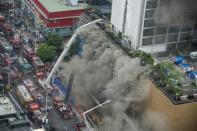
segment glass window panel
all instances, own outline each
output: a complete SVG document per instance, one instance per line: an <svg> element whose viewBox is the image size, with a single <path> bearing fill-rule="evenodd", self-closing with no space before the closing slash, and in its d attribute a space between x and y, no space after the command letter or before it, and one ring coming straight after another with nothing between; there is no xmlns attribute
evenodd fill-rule
<svg viewBox="0 0 197 131"><path fill-rule="evenodd" d="M155 24L153 19L149 20L145 20L144 23L144 27L153 27Z"/></svg>
<svg viewBox="0 0 197 131"><path fill-rule="evenodd" d="M183 32L192 31L192 26L190 25L184 25L183 27L182 25L181 31Z"/></svg>
<svg viewBox="0 0 197 131"><path fill-rule="evenodd" d="M155 44L159 44L167 42L166 41L166 35L162 36L156 36L155 39Z"/></svg>
<svg viewBox="0 0 197 131"><path fill-rule="evenodd" d="M156 35L166 34L167 32L167 27L160 27L156 28Z"/></svg>
<svg viewBox="0 0 197 131"><path fill-rule="evenodd" d="M179 27L177 26L170 26L169 29L168 33L170 34L171 33L178 33L179 31Z"/></svg>
<svg viewBox="0 0 197 131"><path fill-rule="evenodd" d="M176 48L176 43L169 43L171 44L167 44L166 49L166 50L170 51L168 50L175 50Z"/></svg>
<svg viewBox="0 0 197 131"><path fill-rule="evenodd" d="M154 10L146 10L145 17L146 18L153 18L154 14Z"/></svg>
<svg viewBox="0 0 197 131"><path fill-rule="evenodd" d="M168 43L171 42L177 42L178 34L174 34L172 35L168 35L167 41Z"/></svg>
<svg viewBox="0 0 197 131"><path fill-rule="evenodd" d="M157 6L157 1L155 0L151 0L153 1L147 1L146 5L146 9L156 8Z"/></svg>
<svg viewBox="0 0 197 131"><path fill-rule="evenodd" d="M195 31L194 33L193 31L192 39L197 39L197 31Z"/></svg>
<svg viewBox="0 0 197 131"><path fill-rule="evenodd" d="M142 38L142 45L152 45L153 41L153 37L148 37L150 38Z"/></svg>
<svg viewBox="0 0 197 131"><path fill-rule="evenodd" d="M144 29L143 32L143 36L153 36L154 34L154 28L150 28L148 29Z"/></svg>
<svg viewBox="0 0 197 131"><path fill-rule="evenodd" d="M190 39L191 39L191 33L182 33L180 36L180 41L184 41Z"/></svg>

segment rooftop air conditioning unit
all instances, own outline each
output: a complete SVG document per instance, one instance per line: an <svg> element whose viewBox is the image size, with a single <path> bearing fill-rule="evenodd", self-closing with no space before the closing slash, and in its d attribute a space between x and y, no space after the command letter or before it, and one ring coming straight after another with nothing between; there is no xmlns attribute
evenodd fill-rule
<svg viewBox="0 0 197 131"><path fill-rule="evenodd" d="M67 2L69 5L73 5L74 6L78 5L78 0L67 0Z"/></svg>

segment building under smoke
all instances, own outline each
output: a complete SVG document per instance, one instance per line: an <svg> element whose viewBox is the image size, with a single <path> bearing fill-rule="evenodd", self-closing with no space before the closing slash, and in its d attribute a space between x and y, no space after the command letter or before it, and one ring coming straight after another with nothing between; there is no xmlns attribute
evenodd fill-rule
<svg viewBox="0 0 197 131"><path fill-rule="evenodd" d="M131 58L115 45L113 43L110 39L108 39L104 33L95 26L87 29L80 34L85 38L85 43L83 47L83 50L80 56L73 56L71 60L62 65L64 68L63 74L65 74L65 80L68 80L69 75L73 70L75 73L75 79L73 83L72 94L75 98L76 101L75 104L80 106L84 111L93 107L100 103L101 103L109 99L112 101L110 103L92 113L98 114L97 117L93 117L93 120L101 120L101 127L96 131L100 130L105 131L170 131L167 124L163 121L163 117L154 118L153 115L148 113L148 117L144 117L147 113L145 106L146 106L146 101L149 94L150 85L147 81L146 76L149 70L149 66L140 66L140 58ZM158 130L154 127L156 124L159 128ZM166 126L164 128L161 124Z"/></svg>
<svg viewBox="0 0 197 131"><path fill-rule="evenodd" d="M160 52L172 50L177 48L182 49L187 46L188 47L187 43L192 42L197 42L197 11L196 7L197 1L195 0L113 0L111 22L116 32L120 32L127 36L128 46L133 47L131 48L143 50L147 52Z"/></svg>

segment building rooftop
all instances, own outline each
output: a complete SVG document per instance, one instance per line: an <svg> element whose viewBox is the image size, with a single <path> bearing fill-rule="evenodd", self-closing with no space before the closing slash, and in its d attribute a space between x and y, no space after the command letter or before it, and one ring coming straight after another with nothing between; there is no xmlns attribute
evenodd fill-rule
<svg viewBox="0 0 197 131"><path fill-rule="evenodd" d="M48 12L56 12L65 11L74 10L78 10L83 9L87 7L87 4L85 3L78 3L78 5L76 6L66 5L64 1L58 0L39 0L40 3L46 8Z"/></svg>
<svg viewBox="0 0 197 131"><path fill-rule="evenodd" d="M11 114L15 114L16 112L16 110L13 104L9 98L5 97L0 97L0 116L10 115Z"/></svg>

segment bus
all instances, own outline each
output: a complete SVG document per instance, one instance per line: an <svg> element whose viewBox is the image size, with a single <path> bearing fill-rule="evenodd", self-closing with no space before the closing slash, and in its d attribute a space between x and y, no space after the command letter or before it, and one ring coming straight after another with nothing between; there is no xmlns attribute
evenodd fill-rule
<svg viewBox="0 0 197 131"><path fill-rule="evenodd" d="M24 85L19 85L18 84L16 93L22 105L25 106L25 107L33 101L33 99Z"/></svg>

